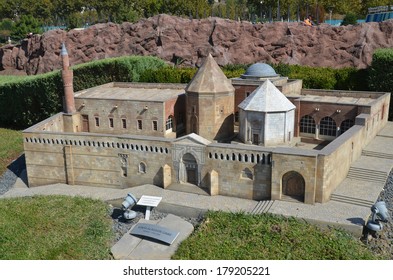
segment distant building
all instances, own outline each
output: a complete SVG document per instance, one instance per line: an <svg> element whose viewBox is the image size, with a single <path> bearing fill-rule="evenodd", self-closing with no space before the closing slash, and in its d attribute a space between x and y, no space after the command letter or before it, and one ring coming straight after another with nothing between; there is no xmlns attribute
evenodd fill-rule
<svg viewBox="0 0 393 280"><path fill-rule="evenodd" d="M273 200L290 199L310 204L327 202L335 188L345 179L352 162L359 158L363 149L387 123L390 93L318 90L314 89L302 89L302 80L291 80L276 74L268 64L258 63L251 66L242 77L230 80L225 77L213 58L210 54L189 84L110 83L74 93L67 51L62 47L64 93L64 112L59 113L27 129L23 133L29 187L57 183L62 183L102 187L125 188L146 184L152 184L169 189L175 186L179 190L189 191L190 187L201 188L211 195L225 195L257 200Z"/></svg>

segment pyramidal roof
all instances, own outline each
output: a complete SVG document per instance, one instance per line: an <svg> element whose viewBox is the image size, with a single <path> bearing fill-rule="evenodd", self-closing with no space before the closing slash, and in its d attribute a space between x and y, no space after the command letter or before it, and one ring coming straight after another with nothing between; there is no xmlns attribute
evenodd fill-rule
<svg viewBox="0 0 393 280"><path fill-rule="evenodd" d="M235 90L230 81L225 75L211 55L210 53L202 65L186 88L186 92L203 93L225 93L230 92Z"/></svg>
<svg viewBox="0 0 393 280"><path fill-rule="evenodd" d="M237 106L242 109L247 111L270 112L289 111L296 108L277 88L270 80L266 80L263 84L256 89L253 93Z"/></svg>

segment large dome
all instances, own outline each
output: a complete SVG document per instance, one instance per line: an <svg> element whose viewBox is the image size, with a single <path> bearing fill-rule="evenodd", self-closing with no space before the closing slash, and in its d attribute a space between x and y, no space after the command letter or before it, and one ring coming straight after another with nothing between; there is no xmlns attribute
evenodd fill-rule
<svg viewBox="0 0 393 280"><path fill-rule="evenodd" d="M263 63L256 63L252 65L251 65L242 76L242 78L262 78L275 77L279 76L271 66L267 64Z"/></svg>

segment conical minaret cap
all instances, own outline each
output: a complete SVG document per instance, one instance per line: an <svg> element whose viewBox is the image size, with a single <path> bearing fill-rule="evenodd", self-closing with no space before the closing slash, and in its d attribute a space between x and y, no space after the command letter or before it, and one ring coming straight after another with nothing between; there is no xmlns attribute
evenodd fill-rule
<svg viewBox="0 0 393 280"><path fill-rule="evenodd" d="M186 92L197 93L223 93L234 92L234 88L231 83L231 82L225 75L216 62L210 53L202 65L186 88Z"/></svg>
<svg viewBox="0 0 393 280"><path fill-rule="evenodd" d="M65 56L69 54L68 53L66 47L64 43L62 43L61 54L61 56Z"/></svg>

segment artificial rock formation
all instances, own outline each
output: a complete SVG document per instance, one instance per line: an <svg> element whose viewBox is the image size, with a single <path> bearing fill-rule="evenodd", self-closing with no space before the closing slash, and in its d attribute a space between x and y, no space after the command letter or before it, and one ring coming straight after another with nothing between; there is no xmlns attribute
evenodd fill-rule
<svg viewBox="0 0 393 280"><path fill-rule="evenodd" d="M378 48L393 47L393 20L377 23L367 23L338 27L323 24L311 27L305 26L301 23L278 22L274 23L254 24L244 21L240 22L218 18L211 18L199 20L193 20L165 15L158 15L135 23L115 24L111 23L95 25L83 30L72 30L68 32L61 30L55 30L23 40L20 45L14 46L8 45L0 49L0 68L3 73L14 73L18 71L29 74L42 73L62 68L58 58L61 48L61 43L65 42L68 49L73 50L70 59L71 65L109 57L128 55L154 55L172 63L187 66L200 65L209 52L220 65L231 64L264 62L296 64L314 66L327 66L337 68L349 66L364 68L370 65L373 52Z"/></svg>

